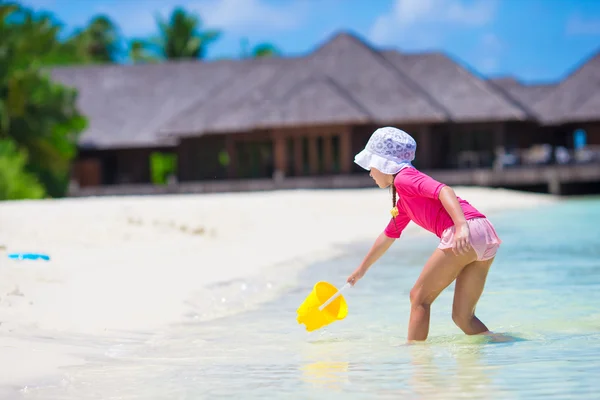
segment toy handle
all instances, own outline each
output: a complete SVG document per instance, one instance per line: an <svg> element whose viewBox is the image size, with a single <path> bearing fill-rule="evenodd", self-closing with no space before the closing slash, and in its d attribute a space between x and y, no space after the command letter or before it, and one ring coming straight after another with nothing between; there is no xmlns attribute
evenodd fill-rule
<svg viewBox="0 0 600 400"><path fill-rule="evenodd" d="M322 305L319 307L319 311L321 311L326 307L338 297L342 294L342 291L351 286L350 283L346 283L345 285L332 296Z"/></svg>

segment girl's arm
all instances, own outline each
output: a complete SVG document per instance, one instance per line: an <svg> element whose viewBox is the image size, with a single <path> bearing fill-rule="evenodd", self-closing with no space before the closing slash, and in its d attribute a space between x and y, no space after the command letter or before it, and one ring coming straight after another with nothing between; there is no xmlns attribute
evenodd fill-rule
<svg viewBox="0 0 600 400"><path fill-rule="evenodd" d="M354 286L357 281L362 278L369 268L389 249L396 239L388 237L383 231L378 237L373 245L362 262L356 270L348 277L347 282Z"/></svg>
<svg viewBox="0 0 600 400"><path fill-rule="evenodd" d="M467 253L470 249L469 234L469 230L467 222L462 209L455 193L451 187L445 186L440 190L439 199L443 206L450 216L455 226L455 241L453 245L453 251L457 254L462 254Z"/></svg>

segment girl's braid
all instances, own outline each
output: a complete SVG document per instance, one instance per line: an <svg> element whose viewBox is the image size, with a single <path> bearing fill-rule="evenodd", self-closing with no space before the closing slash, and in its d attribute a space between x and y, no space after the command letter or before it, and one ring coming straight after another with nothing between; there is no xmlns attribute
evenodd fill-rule
<svg viewBox="0 0 600 400"><path fill-rule="evenodd" d="M392 203L392 208L396 207L397 199L397 191L395 185L395 179L398 174L399 173L397 173L393 175L392 185L392 199L393 205Z"/></svg>
<svg viewBox="0 0 600 400"><path fill-rule="evenodd" d="M394 174L393 176L394 178L392 182L392 208L391 212L393 217L394 223L396 226L396 217L398 213L397 208L397 192L394 181L397 175L398 174Z"/></svg>

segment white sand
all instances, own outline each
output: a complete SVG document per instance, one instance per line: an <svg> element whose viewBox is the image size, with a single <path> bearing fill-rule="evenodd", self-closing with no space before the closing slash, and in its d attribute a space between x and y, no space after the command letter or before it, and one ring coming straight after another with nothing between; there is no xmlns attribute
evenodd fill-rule
<svg viewBox="0 0 600 400"><path fill-rule="evenodd" d="M12 349L3 352L0 362L0 385L21 384L39 373L42 365L48 371L66 362L55 348L34 352L26 338L38 335L61 337L83 334L100 335L118 335L120 331L148 331L181 321L190 310L190 295L212 284L260 274L263 268L275 265L298 267L339 254L342 245L353 241L373 240L388 223L391 200L387 191L376 189L361 190L260 192L256 193L147 197L71 199L47 201L0 202L0 242L7 247L7 252L40 252L50 255L51 261L13 261L0 251L0 347ZM549 196L479 188L455 188L458 194L486 213L512 208L531 207L556 200ZM212 307L211 303L201 304L203 297L195 296L195 307L206 310ZM27 364L14 361L26 355L31 361ZM411 223L406 233L422 230ZM286 272L293 279L294 267ZM206 302L215 301L209 295Z"/></svg>

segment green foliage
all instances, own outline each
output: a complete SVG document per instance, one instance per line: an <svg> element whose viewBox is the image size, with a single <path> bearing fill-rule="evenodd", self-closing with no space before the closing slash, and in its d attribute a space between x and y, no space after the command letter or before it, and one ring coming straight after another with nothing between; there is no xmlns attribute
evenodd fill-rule
<svg viewBox="0 0 600 400"><path fill-rule="evenodd" d="M67 188L70 163L76 154L76 145L78 136L88 123L76 108L76 91L52 81L42 70L43 66L73 62L69 44L63 47L58 37L60 29L47 14L36 14L25 8L10 5L0 4L0 31L3 39L0 45L0 139L10 138L22 150L28 154L26 170L36 175L50 196L55 197L63 196Z"/></svg>
<svg viewBox="0 0 600 400"><path fill-rule="evenodd" d="M280 56L280 52L274 45L266 43L263 43L258 45L253 48L252 55L254 58L269 57L276 57Z"/></svg>
<svg viewBox="0 0 600 400"><path fill-rule="evenodd" d="M224 167L225 167L229 166L231 159L230 161L230 156L228 152L225 150L223 150L219 152L218 157L219 164Z"/></svg>
<svg viewBox="0 0 600 400"><path fill-rule="evenodd" d="M27 163L27 156L25 150L18 150L17 146L12 140L0 140L0 200L35 199L41 199L46 195L43 187L37 179L35 175L26 172L25 167Z"/></svg>
<svg viewBox="0 0 600 400"><path fill-rule="evenodd" d="M152 52L152 47L153 45L150 41L142 39L134 39L130 42L129 53L129 58L134 64L147 63L155 63L159 61L160 57Z"/></svg>
<svg viewBox="0 0 600 400"><path fill-rule="evenodd" d="M35 13L29 9L12 3L0 3L0 36L2 40L0 44L0 57L12 59L11 67L15 69L25 69L51 65L67 65L77 63L81 60L73 44L62 43L59 39L62 27L58 22L54 20L51 14L45 12ZM5 67L4 63L0 68Z"/></svg>
<svg viewBox="0 0 600 400"><path fill-rule="evenodd" d="M177 164L177 155L170 153L153 152L150 157L150 161L151 179L154 184L166 184L169 176L176 174Z"/></svg>
<svg viewBox="0 0 600 400"><path fill-rule="evenodd" d="M268 43L260 43L253 46L250 50L250 45L249 40L245 38L241 40L241 45L240 58L244 59L247 58L253 58L276 57L281 57L281 51L277 47L272 44Z"/></svg>
<svg viewBox="0 0 600 400"><path fill-rule="evenodd" d="M80 63L112 63L117 62L122 52L121 40L119 29L110 18L104 15L100 15L91 19L90 23L85 28L77 30L66 42L65 44L73 49L77 54Z"/></svg>
<svg viewBox="0 0 600 400"><path fill-rule="evenodd" d="M78 136L87 127L87 119L77 109L77 92L52 80L48 72L49 67L102 63L114 63L127 58L135 63L146 63L172 59L203 59L210 45L220 38L221 31L204 29L200 17L179 7L174 9L167 19L157 18L158 37L131 40L126 49L118 27L105 15L95 16L87 25L64 38L63 25L47 12L36 12L17 3L0 0L0 146L0 198L40 198L45 196L60 197L66 193L71 162L76 157ZM176 155L157 153L151 156L152 180L156 183L165 183L169 174L175 173L177 164ZM247 55L253 57L279 56L279 51L270 44L260 44ZM225 165L229 162L227 154L220 154L220 162Z"/></svg>
<svg viewBox="0 0 600 400"><path fill-rule="evenodd" d="M188 12L184 9L179 7L173 10L168 21L157 16L157 22L159 30L159 36L154 42L159 48L161 55L167 59L193 59L204 58L207 46L217 40L220 36L222 32L215 30L201 30L202 24L200 18L196 15Z"/></svg>
<svg viewBox="0 0 600 400"><path fill-rule="evenodd" d="M221 32L217 30L203 30L200 17L177 6L166 20L158 15L156 19L158 30L158 35L150 38L137 38L130 41L128 55L129 59L134 63L152 63L164 60L187 59L201 59L205 57L208 46L220 38Z"/></svg>

